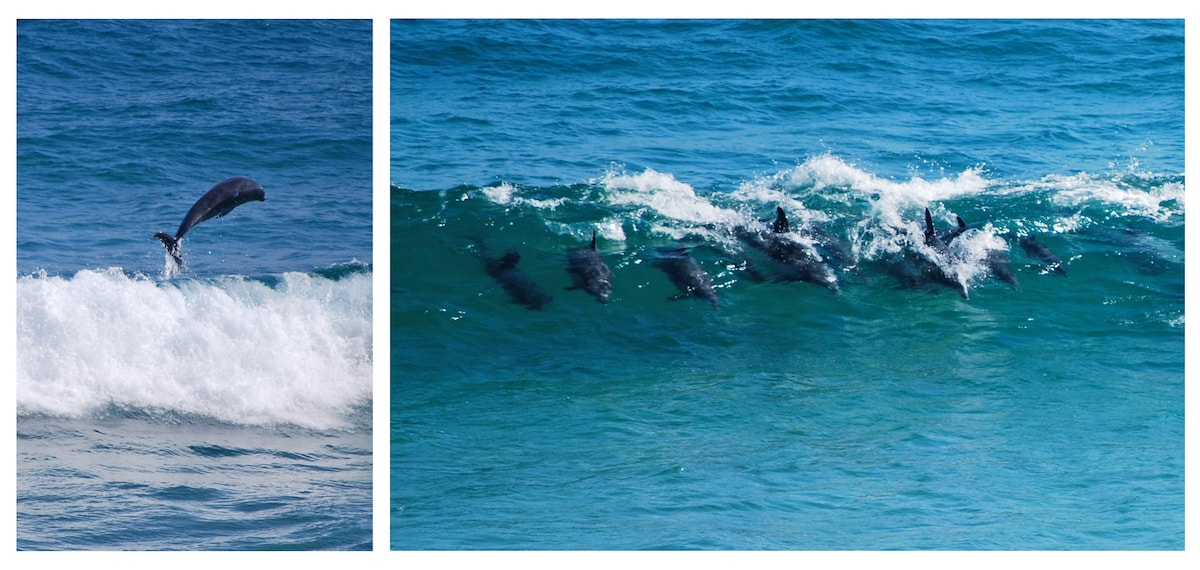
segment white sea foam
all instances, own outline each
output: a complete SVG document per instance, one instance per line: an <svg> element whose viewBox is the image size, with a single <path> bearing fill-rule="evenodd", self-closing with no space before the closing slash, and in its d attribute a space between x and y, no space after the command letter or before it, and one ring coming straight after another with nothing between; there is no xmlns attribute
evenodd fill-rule
<svg viewBox="0 0 1200 570"><path fill-rule="evenodd" d="M80 271L72 277L23 276L17 279L17 412L80 416L114 405L203 415L234 423L261 424L288 423L321 429L344 426L348 411L371 398L372 337L371 320L371 276L365 273L335 280L299 273L284 274L276 285L232 276L209 281L160 282L144 277L131 277L115 269Z"/></svg>
<svg viewBox="0 0 1200 570"><path fill-rule="evenodd" d="M548 209L552 210L560 206L565 202L567 198L540 199L522 196L519 188L507 182L503 182L495 186L484 187L480 190L488 200L499 205L528 205L540 209Z"/></svg>
<svg viewBox="0 0 1200 570"><path fill-rule="evenodd" d="M825 193L832 189L843 188L858 196L897 206L925 205L940 201L981 193L989 188L991 182L984 177L980 168L967 169L953 177L945 177L934 180L927 180L919 176L899 181L883 178L862 169L836 156L826 154L810 158L801 164L777 175L781 181L793 186L810 187L814 193Z"/></svg>
<svg viewBox="0 0 1200 570"><path fill-rule="evenodd" d="M494 203L504 205L512 203L516 192L516 188L507 182L494 186L485 187L480 190L486 198Z"/></svg>
<svg viewBox="0 0 1200 570"><path fill-rule="evenodd" d="M780 184L780 174L768 177L759 177L743 183L734 191L730 194L731 198L740 203L758 207L767 206L778 206L783 208L786 212L790 222L799 226L828 221L830 216L820 211L807 208L802 200L786 186Z"/></svg>
<svg viewBox="0 0 1200 570"><path fill-rule="evenodd" d="M658 172L649 168L641 173L631 174L611 170L598 182L608 191L608 201L611 205L648 207L661 216L671 219L696 224L732 224L742 220L742 216L736 211L715 205L705 197L699 196L691 185L676 179L672 174Z"/></svg>
<svg viewBox="0 0 1200 570"><path fill-rule="evenodd" d="M1185 206L1185 188L1183 184L1171 182L1155 186L1150 190L1135 187L1118 178L1103 178L1084 173L1072 175L1050 175L1026 187L1033 189L1052 189L1054 203L1066 206L1080 206L1090 203L1098 202L1115 206L1109 214L1115 216L1137 215L1159 220L1166 220L1176 213L1182 213Z"/></svg>

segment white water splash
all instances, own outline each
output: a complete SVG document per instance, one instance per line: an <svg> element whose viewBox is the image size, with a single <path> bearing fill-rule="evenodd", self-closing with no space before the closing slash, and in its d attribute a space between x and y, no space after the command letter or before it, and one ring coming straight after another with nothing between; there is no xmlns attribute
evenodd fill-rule
<svg viewBox="0 0 1200 570"><path fill-rule="evenodd" d="M1185 184L1171 182L1159 185L1150 190L1135 187L1119 179L1097 177L1086 173L1072 175L1049 175L1036 182L1021 186L1028 191L1053 191L1052 201L1059 206L1080 207L1093 203L1105 204L1112 207L1109 212L1109 216L1143 216L1159 221L1164 221L1176 214L1183 214L1185 207Z"/></svg>
<svg viewBox="0 0 1200 570"><path fill-rule="evenodd" d="M336 280L296 273L284 274L277 286L238 277L223 277L213 281L158 282L114 269L81 271L71 278L47 277L44 273L17 279L17 340L16 385L18 412L81 416L113 404L198 414L240 424L288 423L320 429L343 426L350 409L370 398L372 357L371 276L355 275Z"/></svg>
<svg viewBox="0 0 1200 570"><path fill-rule="evenodd" d="M495 186L484 187L480 191L488 200L496 204L505 206L528 205L538 209L554 210L566 202L568 198L564 197L549 199L541 199L522 196L520 188L507 182L503 182Z"/></svg>
<svg viewBox="0 0 1200 570"><path fill-rule="evenodd" d="M644 172L633 175L610 170L599 182L608 192L607 200L611 205L648 207L663 217L695 224L731 224L743 221L743 217L736 211L715 205L707 198L699 196L691 185L677 180L673 175L647 168Z"/></svg>

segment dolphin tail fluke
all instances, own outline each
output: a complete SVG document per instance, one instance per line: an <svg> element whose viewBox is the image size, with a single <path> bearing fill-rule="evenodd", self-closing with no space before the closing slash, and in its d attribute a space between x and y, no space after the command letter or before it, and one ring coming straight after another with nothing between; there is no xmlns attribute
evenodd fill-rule
<svg viewBox="0 0 1200 570"><path fill-rule="evenodd" d="M175 262L177 266L182 267L182 260L180 246L180 240L166 233L161 231L154 234L154 236L162 242L168 253Z"/></svg>

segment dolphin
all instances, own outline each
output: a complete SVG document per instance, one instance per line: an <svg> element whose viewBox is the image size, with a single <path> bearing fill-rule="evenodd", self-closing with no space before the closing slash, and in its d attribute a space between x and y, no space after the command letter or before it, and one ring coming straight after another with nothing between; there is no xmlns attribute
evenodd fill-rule
<svg viewBox="0 0 1200 570"><path fill-rule="evenodd" d="M513 301L530 309L541 310L545 304L553 300L551 296L542 291L526 273L517 267L520 260L520 254L514 251L509 251L500 257L491 257L485 244L476 238L475 242L479 251L478 255L484 263L485 271L499 283L510 296Z"/></svg>
<svg viewBox="0 0 1200 570"><path fill-rule="evenodd" d="M241 176L235 176L219 182L202 196L188 211L174 236L161 231L153 235L161 241L178 268L183 264L181 255L180 242L186 233L197 224L214 217L223 217L239 205L253 200L265 201L265 192L261 185L249 178Z"/></svg>
<svg viewBox="0 0 1200 570"><path fill-rule="evenodd" d="M950 251L946 242L939 237L934 226L930 210L925 207L924 216L925 220L924 241L925 245L931 248L943 260L926 259L927 265L926 270L936 279L958 291L964 299L969 299L969 294L966 286L947 272L942 263L950 264L955 262L955 258Z"/></svg>
<svg viewBox="0 0 1200 570"><path fill-rule="evenodd" d="M991 275L999 280L1008 284L1015 290L1020 291L1020 286L1016 276L1010 266L1010 260L1005 250L997 249L987 249L984 261ZM941 233L939 237L947 246L956 238L961 235L968 229L966 223L961 217L956 215L957 227Z"/></svg>
<svg viewBox="0 0 1200 570"><path fill-rule="evenodd" d="M906 256L896 255L884 259L882 263L886 272L896 278L902 288L909 289L918 289L926 293L935 294L940 293L939 280L933 278L928 270L923 264L919 265Z"/></svg>
<svg viewBox="0 0 1200 570"><path fill-rule="evenodd" d="M835 273L809 247L786 236L790 231L790 224L782 208L777 206L775 219L770 233L748 231L743 228L735 228L741 238L755 248L765 253L779 267L780 279L790 281L794 280L805 281L823 286L835 293L839 292L839 285Z"/></svg>
<svg viewBox="0 0 1200 570"><path fill-rule="evenodd" d="M1018 243L1029 256L1046 264L1049 270L1053 271L1067 277L1067 272L1063 264L1063 261L1047 247L1036 239L1033 235L1018 237Z"/></svg>
<svg viewBox="0 0 1200 570"><path fill-rule="evenodd" d="M956 215L957 227L943 232L939 237L944 243L948 244L968 229L965 221L961 217Z"/></svg>
<svg viewBox="0 0 1200 570"><path fill-rule="evenodd" d="M710 276L689 253L686 247L665 247L657 249L658 257L653 261L654 265L664 271L681 294L672 299L682 299L690 296L695 298L708 300L714 307L718 307L718 298Z"/></svg>
<svg viewBox="0 0 1200 570"><path fill-rule="evenodd" d="M1020 286L1016 276L1010 266L1009 258L1006 252L1000 249L988 249L985 261L990 273L999 280L1009 284L1015 291L1020 291Z"/></svg>
<svg viewBox="0 0 1200 570"><path fill-rule="evenodd" d="M567 271L571 276L573 284L568 290L581 289L596 297L599 302L608 303L608 297L612 290L613 273L597 251L596 233L593 229L590 247L573 249L568 252L568 264Z"/></svg>
<svg viewBox="0 0 1200 570"><path fill-rule="evenodd" d="M947 256L949 252L947 244L937 233L933 222L930 210L926 207L924 213L925 220L924 243L938 253Z"/></svg>

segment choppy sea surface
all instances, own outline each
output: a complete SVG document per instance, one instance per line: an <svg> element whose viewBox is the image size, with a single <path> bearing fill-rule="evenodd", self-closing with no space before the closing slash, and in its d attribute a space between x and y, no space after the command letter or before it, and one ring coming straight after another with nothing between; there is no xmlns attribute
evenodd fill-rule
<svg viewBox="0 0 1200 570"><path fill-rule="evenodd" d="M372 549L372 454L371 21L22 20L17 23L16 345L16 546L22 550L179 550ZM183 268L176 269L153 233L174 232L192 205L221 179L249 176L265 187L266 201L249 203L193 227L182 242Z"/></svg>
<svg viewBox="0 0 1200 570"><path fill-rule="evenodd" d="M1184 546L1184 26L1181 20L693 21L393 21L391 25L391 549L918 549L1181 550ZM603 276L612 289L588 291L583 275ZM775 231L779 209L789 231Z"/></svg>

